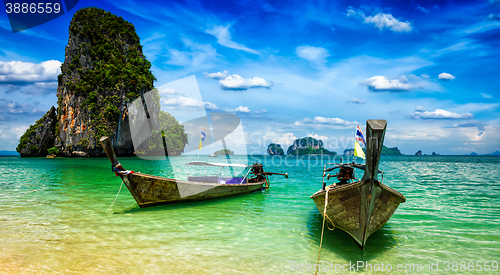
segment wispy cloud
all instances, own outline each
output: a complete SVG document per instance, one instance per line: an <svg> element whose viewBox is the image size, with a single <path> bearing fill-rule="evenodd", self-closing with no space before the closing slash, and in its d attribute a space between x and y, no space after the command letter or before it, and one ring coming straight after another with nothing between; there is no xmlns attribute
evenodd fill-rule
<svg viewBox="0 0 500 275"><path fill-rule="evenodd" d="M196 69L210 67L215 60L218 55L215 49L209 44L200 44L184 37L182 40L185 45L190 51L182 51L175 49L168 49L170 59L167 62L167 64L175 65L190 68Z"/></svg>
<svg viewBox="0 0 500 275"><path fill-rule="evenodd" d="M217 25L212 28L206 30L207 33L212 35L216 37L219 44L226 47L247 52L254 54L261 54L257 51L249 48L242 44L236 42L232 40L229 30L230 25L225 26Z"/></svg>
<svg viewBox="0 0 500 275"><path fill-rule="evenodd" d="M328 51L324 48L320 47L308 46L301 46L296 48L296 50L297 56L301 58L309 61L316 64L324 64L326 61L326 59L329 55Z"/></svg>
<svg viewBox="0 0 500 275"><path fill-rule="evenodd" d="M437 109L431 112L427 111L422 107L418 106L413 114L409 115L413 118L428 119L466 119L474 117L471 113L455 113L445 110L441 109Z"/></svg>
<svg viewBox="0 0 500 275"><path fill-rule="evenodd" d="M486 99L491 99L494 98L490 95L485 93L481 93L481 96Z"/></svg>
<svg viewBox="0 0 500 275"><path fill-rule="evenodd" d="M358 98L353 98L347 101L349 103L362 104L366 104L367 102L368 101L357 99Z"/></svg>
<svg viewBox="0 0 500 275"><path fill-rule="evenodd" d="M340 118L326 117L317 116L313 119L307 118L305 118L300 121L297 121L293 124L297 126L304 125L314 125L312 124L321 125L344 126L346 126L355 125L359 123L355 121L348 121Z"/></svg>
<svg viewBox="0 0 500 275"><path fill-rule="evenodd" d="M387 28L394 32L400 33L404 32L408 32L412 31L411 23L407 21L403 22L398 19L394 18L392 14L380 13L373 16L369 16L365 15L364 11L360 10L355 11L352 7L347 10L347 17L357 18L361 21L366 24L372 24L381 30Z"/></svg>

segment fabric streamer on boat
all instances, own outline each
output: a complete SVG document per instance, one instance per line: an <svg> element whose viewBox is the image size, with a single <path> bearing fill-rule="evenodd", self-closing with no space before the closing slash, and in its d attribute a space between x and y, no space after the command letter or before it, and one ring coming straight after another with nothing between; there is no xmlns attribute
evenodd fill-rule
<svg viewBox="0 0 500 275"><path fill-rule="evenodd" d="M117 162L113 163L112 166L112 171L114 171L116 176L119 177L119 174L126 175L135 173L133 172L135 171L125 170L120 170L116 167L124 169L119 162L118 160Z"/></svg>
<svg viewBox="0 0 500 275"><path fill-rule="evenodd" d="M322 230L321 234L320 245L318 254L318 258L317 263L315 266L316 272L315 270L315 275L317 275L319 268L319 264L321 252L323 238L325 223L325 218L329 218L327 219L332 223L333 227L333 228L328 227L328 225L327 224L328 229L333 231L335 229L335 225L332 220L328 217L326 213L326 209L328 204L328 196L330 188L331 187L327 187L326 189L325 200L324 213L323 217Z"/></svg>

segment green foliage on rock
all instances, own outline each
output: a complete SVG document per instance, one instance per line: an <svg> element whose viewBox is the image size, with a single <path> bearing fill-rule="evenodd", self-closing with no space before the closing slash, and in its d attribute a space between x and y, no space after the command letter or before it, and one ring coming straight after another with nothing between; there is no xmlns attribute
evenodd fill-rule
<svg viewBox="0 0 500 275"><path fill-rule="evenodd" d="M47 148L47 153L48 155L52 155L56 154L55 155L59 153L59 149L56 147L52 147L48 149Z"/></svg>
<svg viewBox="0 0 500 275"><path fill-rule="evenodd" d="M20 138L18 146L17 145L16 150L19 154L25 148L29 140L30 136L34 136L35 132L36 134L36 129L42 125L46 118L47 118L48 114L45 114L45 115L36 121L35 124L31 125L30 126L27 130ZM29 150L36 149L38 148L33 148L33 147Z"/></svg>

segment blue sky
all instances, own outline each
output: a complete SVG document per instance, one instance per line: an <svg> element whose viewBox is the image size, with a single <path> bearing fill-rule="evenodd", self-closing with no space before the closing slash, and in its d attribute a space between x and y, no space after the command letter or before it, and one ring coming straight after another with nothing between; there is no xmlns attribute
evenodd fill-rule
<svg viewBox="0 0 500 275"><path fill-rule="evenodd" d="M311 136L323 139L326 148L339 152L351 147L355 126L358 122L364 130L366 119L386 119L388 123L385 144L390 147L398 146L404 154L413 154L418 150L448 154L490 153L500 149L500 67L500 1L253 1L202 1L81 1L72 11L50 22L22 32L12 33L5 10L0 11L0 150L15 150L20 135L55 103L59 63L64 61L64 51L68 38L68 27L73 13L84 7L95 6L122 17L136 26L146 56L152 63L158 86L192 75L196 77L207 112L231 112L240 115L250 152L265 152L265 146L273 141L279 143L286 149L296 138ZM169 101L171 105L189 106L189 102Z"/></svg>

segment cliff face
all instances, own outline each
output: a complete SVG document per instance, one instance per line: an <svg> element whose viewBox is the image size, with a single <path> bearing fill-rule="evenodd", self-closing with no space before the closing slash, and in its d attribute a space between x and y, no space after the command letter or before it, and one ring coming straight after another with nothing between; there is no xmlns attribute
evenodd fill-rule
<svg viewBox="0 0 500 275"><path fill-rule="evenodd" d="M38 133L30 139L31 145L38 146L42 151L42 141L47 140L47 144L51 143L59 149L60 155L67 156L105 156L104 151L98 141L103 136L110 136L117 155L128 155L133 154L133 146L130 133L127 104L138 97L144 92L152 89L155 78L150 70L151 64L144 56L134 26L120 17L96 8L86 8L76 12L70 24L68 45L65 50L65 59L61 69L62 73L58 77L58 86L57 91L58 103L57 114L54 133L49 131ZM44 156L47 152L35 150L28 152L24 156Z"/></svg>
<svg viewBox="0 0 500 275"><path fill-rule="evenodd" d="M47 149L53 147L57 121L56 112L53 106L49 111L33 125L30 126L30 127L21 138L19 143L16 149L20 154L22 156L31 156L36 157L45 156L47 153Z"/></svg>

